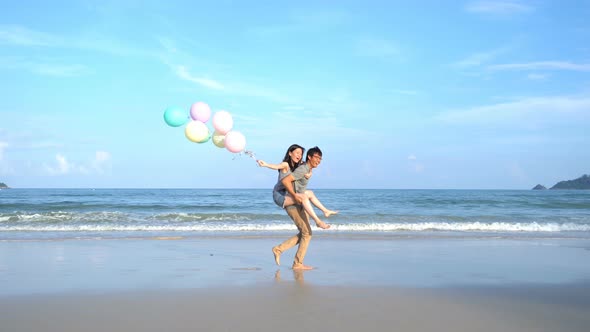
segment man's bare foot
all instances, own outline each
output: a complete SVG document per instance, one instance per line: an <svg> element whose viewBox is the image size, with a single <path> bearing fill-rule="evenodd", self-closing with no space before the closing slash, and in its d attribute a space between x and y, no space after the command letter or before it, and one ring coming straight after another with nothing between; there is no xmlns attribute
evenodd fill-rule
<svg viewBox="0 0 590 332"><path fill-rule="evenodd" d="M292 269L295 270L310 270L315 269L311 266L310 266L302 264L297 264L299 265L293 265Z"/></svg>
<svg viewBox="0 0 590 332"><path fill-rule="evenodd" d="M330 225L325 223L326 222L320 221L318 222L316 222L316 226L322 229L329 229L330 227Z"/></svg>
<svg viewBox="0 0 590 332"><path fill-rule="evenodd" d="M281 252L275 247L273 247L272 250L276 264L279 265L280 265L280 256Z"/></svg>
<svg viewBox="0 0 590 332"><path fill-rule="evenodd" d="M328 210L324 212L324 216L326 217L330 217L331 215L338 214L339 211Z"/></svg>

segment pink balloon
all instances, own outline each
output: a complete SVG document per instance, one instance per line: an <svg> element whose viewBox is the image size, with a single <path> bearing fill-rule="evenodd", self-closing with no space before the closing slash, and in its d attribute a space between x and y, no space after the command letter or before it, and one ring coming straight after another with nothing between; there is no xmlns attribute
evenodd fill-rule
<svg viewBox="0 0 590 332"><path fill-rule="evenodd" d="M237 131L229 131L225 136L225 145L226 149L233 153L237 153L243 151L245 147L246 143L246 139L245 139L244 135Z"/></svg>
<svg viewBox="0 0 590 332"><path fill-rule="evenodd" d="M232 129L233 125L233 119L230 113L222 110L215 113L213 117L213 125L216 131L221 134L225 134L227 133Z"/></svg>
<svg viewBox="0 0 590 332"><path fill-rule="evenodd" d="M211 110L208 104L207 104L203 102L196 102L191 106L190 111L190 115L193 120L196 120L204 123L208 121L211 115Z"/></svg>

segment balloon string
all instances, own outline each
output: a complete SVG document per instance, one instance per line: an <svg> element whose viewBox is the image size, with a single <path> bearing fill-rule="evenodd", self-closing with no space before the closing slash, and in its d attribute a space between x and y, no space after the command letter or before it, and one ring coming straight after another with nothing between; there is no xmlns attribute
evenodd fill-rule
<svg viewBox="0 0 590 332"><path fill-rule="evenodd" d="M244 151L238 154L238 155L242 155L243 154L248 156L253 159L257 162L257 160L254 152L250 150L244 150ZM231 159L233 159L237 158L235 157L233 158Z"/></svg>
<svg viewBox="0 0 590 332"><path fill-rule="evenodd" d="M255 153L253 151L249 150L244 150L244 152L243 153L247 155L251 158L255 159L256 161Z"/></svg>

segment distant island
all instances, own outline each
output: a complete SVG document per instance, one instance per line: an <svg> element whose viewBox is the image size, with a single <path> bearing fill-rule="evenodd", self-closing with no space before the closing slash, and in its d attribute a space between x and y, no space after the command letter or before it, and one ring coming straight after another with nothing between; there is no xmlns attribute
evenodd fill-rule
<svg viewBox="0 0 590 332"><path fill-rule="evenodd" d="M0 189L8 189L9 187L4 183L0 182Z"/></svg>
<svg viewBox="0 0 590 332"><path fill-rule="evenodd" d="M573 180L560 181L552 187L551 186L550 190L590 190L590 175L586 174L578 178ZM534 190L543 190L547 189L547 188L539 184L532 188Z"/></svg>

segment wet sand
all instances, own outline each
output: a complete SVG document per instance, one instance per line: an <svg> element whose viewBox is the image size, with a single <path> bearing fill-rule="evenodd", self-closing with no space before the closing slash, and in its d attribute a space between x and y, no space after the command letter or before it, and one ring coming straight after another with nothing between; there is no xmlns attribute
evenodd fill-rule
<svg viewBox="0 0 590 332"><path fill-rule="evenodd" d="M474 291L353 287L307 286L288 282L283 284L249 287L235 287L192 290L124 292L101 294L40 295L3 298L0 302L0 316L2 331L226 331L455 331L586 331L590 323L587 299L583 305L580 301L581 293L566 303L553 303L517 293L493 294L480 290ZM588 296L588 288L582 290ZM544 290L536 289L537 294Z"/></svg>
<svg viewBox="0 0 590 332"><path fill-rule="evenodd" d="M53 241L0 241L0 331L278 331L556 331L587 331L590 324L590 287L588 269L589 253L587 240L515 240L481 239L472 242L456 239L382 239L376 240L334 239L316 237L312 242L306 263L318 266L317 271L292 271L288 266L294 252L285 253L282 260L286 266L276 267L270 249L280 238L245 238L96 239Z"/></svg>

